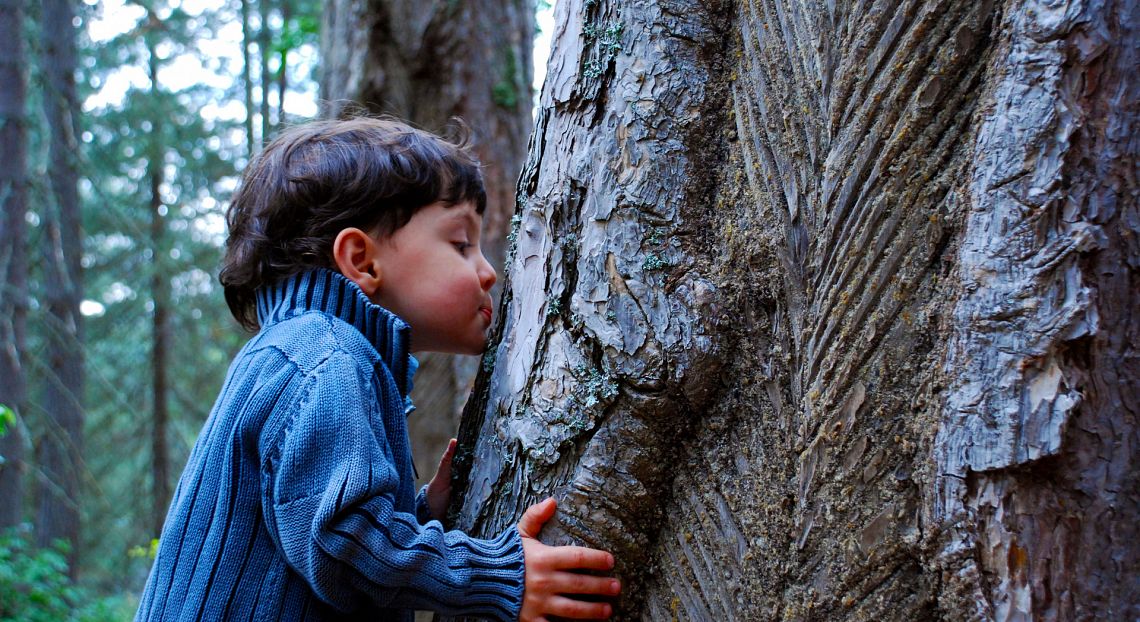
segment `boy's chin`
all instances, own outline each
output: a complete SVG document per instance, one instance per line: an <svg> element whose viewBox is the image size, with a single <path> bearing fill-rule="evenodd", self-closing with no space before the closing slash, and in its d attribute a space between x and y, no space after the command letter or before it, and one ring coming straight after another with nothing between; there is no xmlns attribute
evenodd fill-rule
<svg viewBox="0 0 1140 622"><path fill-rule="evenodd" d="M417 349L413 343L413 353L417 354L430 352L446 354L478 356L482 355L487 349L488 345L486 341L481 341L477 343L473 342L468 344L448 344L447 346L427 347Z"/></svg>
<svg viewBox="0 0 1140 622"><path fill-rule="evenodd" d="M487 350L488 344L484 341L477 345L478 346L472 345L471 347L455 353L458 354L476 356L483 355Z"/></svg>

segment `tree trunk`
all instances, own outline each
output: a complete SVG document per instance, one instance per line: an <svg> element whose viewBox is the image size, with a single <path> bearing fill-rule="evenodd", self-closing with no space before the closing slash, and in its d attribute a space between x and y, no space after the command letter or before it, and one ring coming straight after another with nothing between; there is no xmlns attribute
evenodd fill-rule
<svg viewBox="0 0 1140 622"><path fill-rule="evenodd" d="M548 542L580 542L614 551L625 586L620 617L660 620L875 619L1134 619L1140 616L1140 470L1136 466L1140 393L1140 206L1135 164L1140 153L1138 3L1118 1L1058 5L1040 0L802 4L774 1L568 0L557 4L554 46L521 189L517 242L510 258L491 370L480 374L464 416L460 450L469 467L456 526L485 535L512 525L527 505L551 494L561 499L559 517L543 534Z"/></svg>
<svg viewBox="0 0 1140 622"><path fill-rule="evenodd" d="M287 122L285 111L285 103L288 86L288 56L290 48L288 44L283 43L278 53L279 63L279 69L277 77L278 109L277 122L279 126ZM282 0L280 4L280 13L282 21L282 32L288 34L292 17L293 0Z"/></svg>
<svg viewBox="0 0 1140 622"><path fill-rule="evenodd" d="M82 297L82 239L75 156L77 149L76 135L78 103L74 75L76 67L74 12L72 4L62 0L44 0L42 7L42 28L45 122L50 134L48 176L51 190L43 218L44 236L43 242L46 351L42 405L46 418L45 430L36 447L38 512L36 520L38 544L45 546L58 539L68 542L71 548L71 570L74 574L80 522L78 507L83 446L83 419L82 402L84 389L82 319L78 308Z"/></svg>
<svg viewBox="0 0 1140 622"><path fill-rule="evenodd" d="M150 199L149 203L151 258L151 283L153 310L152 323L151 374L152 396L152 433L151 444L152 498L151 521L154 537L161 533L171 496L170 485L170 464L167 435L169 416L169 391L167 377L171 344L169 271L166 265L166 209L161 196L164 174L163 120L155 117L150 135L151 144L148 159L148 175L150 183ZM149 67L152 97L157 100L159 96L158 62L152 33L148 39Z"/></svg>
<svg viewBox="0 0 1140 622"><path fill-rule="evenodd" d="M23 0L2 0L0 4L0 83L7 86L0 90L0 232L0 351L0 402L19 414L25 413L26 383L24 368L26 357L26 322L28 309L27 260L27 182L26 178L27 146L25 64L22 33L24 16ZM0 530L18 524L23 519L24 479L25 467L22 422L8 425L0 440L0 497L6 501L0 505Z"/></svg>
<svg viewBox="0 0 1140 622"><path fill-rule="evenodd" d="M271 41L271 33L269 23L270 9L269 0L258 0L259 17L258 36L258 50L261 70L260 77L260 94L261 138L262 144L267 142L271 133L270 105L269 98L272 88L271 72L269 66L271 55L270 45Z"/></svg>
<svg viewBox="0 0 1140 622"><path fill-rule="evenodd" d="M322 31L322 98L331 104L326 113L332 117L344 114L353 101L373 112L395 114L429 130L442 131L453 116L462 118L471 126L473 147L483 165L489 205L484 216L483 245L490 262L501 272L507 231L515 200L515 183L526 153L526 141L531 127L534 8L532 1L496 0L481 2L400 2L389 0L367 3L345 0L326 3ZM436 354L421 356L413 394L418 410L408 421L418 470L424 482L433 475L439 456L457 428L460 410L479 362L474 360Z"/></svg>
<svg viewBox="0 0 1140 622"><path fill-rule="evenodd" d="M245 111L244 126L247 144L247 154L251 159L258 146L254 132L254 119L252 70L250 48L252 41L252 34L250 24L250 13L249 0L241 0L242 44L242 79Z"/></svg>

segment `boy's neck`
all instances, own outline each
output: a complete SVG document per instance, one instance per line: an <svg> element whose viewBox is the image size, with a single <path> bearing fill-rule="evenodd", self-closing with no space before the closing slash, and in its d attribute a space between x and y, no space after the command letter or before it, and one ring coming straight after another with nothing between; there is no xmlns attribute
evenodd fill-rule
<svg viewBox="0 0 1140 622"><path fill-rule="evenodd" d="M409 366L410 328L401 318L369 300L356 284L339 273L325 268L315 268L283 279L274 285L260 288L257 293L257 309L258 319L263 331L290 318L310 312L319 312L336 318L352 326L364 336L374 349L375 363L382 361L389 369L402 396L406 396L410 389L409 372L413 370Z"/></svg>

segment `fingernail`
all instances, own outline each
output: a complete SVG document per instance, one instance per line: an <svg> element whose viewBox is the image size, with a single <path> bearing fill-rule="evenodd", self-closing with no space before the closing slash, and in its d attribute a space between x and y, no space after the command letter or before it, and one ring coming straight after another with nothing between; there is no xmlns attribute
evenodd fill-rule
<svg viewBox="0 0 1140 622"><path fill-rule="evenodd" d="M603 610L604 612L604 617L608 618L612 616L612 607L608 605L606 605Z"/></svg>
<svg viewBox="0 0 1140 622"><path fill-rule="evenodd" d="M610 591L615 595L619 593L621 589L620 582L616 580L611 581Z"/></svg>

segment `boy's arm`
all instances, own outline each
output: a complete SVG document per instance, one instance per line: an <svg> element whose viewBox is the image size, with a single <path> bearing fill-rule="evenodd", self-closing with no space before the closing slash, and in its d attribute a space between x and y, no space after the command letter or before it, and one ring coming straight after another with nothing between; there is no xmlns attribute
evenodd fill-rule
<svg viewBox="0 0 1140 622"><path fill-rule="evenodd" d="M267 527L291 567L303 577L322 600L342 611L356 610L368 600L380 607L431 609L449 615L474 615L509 621L519 618L524 582L523 551L518 531L511 527L492 540L475 539L456 531L444 531L437 521L422 525L413 514L394 511L399 480L386 439L372 428L377 413L369 412L370 379L362 377L351 357L337 353L320 366L308 380L284 433L267 448L263 463L265 482L263 506Z"/></svg>

